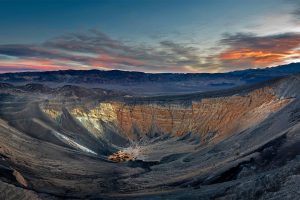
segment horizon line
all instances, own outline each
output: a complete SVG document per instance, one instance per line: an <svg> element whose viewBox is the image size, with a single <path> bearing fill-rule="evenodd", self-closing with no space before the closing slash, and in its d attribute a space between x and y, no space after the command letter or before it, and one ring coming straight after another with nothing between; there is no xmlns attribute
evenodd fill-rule
<svg viewBox="0 0 300 200"><path fill-rule="evenodd" d="M71 69L57 70L39 71L40 70L26 71L8 72L0 73L0 75L11 74L33 73L55 72L72 71L103 71L107 72L114 71L137 73L152 74L223 74L235 72L239 72L249 70L263 70L267 69L280 67L289 65L294 64L300 64L300 62L292 62L290 63L273 66L266 67L260 68L259 67L255 68L250 68L238 70L234 70L225 72L173 72L151 72L135 71L116 69L111 69L107 70L103 69Z"/></svg>

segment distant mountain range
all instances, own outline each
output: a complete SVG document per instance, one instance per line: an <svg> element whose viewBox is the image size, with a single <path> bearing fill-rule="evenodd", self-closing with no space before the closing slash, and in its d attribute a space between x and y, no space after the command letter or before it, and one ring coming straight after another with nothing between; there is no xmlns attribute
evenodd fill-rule
<svg viewBox="0 0 300 200"><path fill-rule="evenodd" d="M57 71L35 72L30 72L10 73L0 74L0 82L21 85L31 83L45 83L49 86L66 85L78 85L91 88L98 87L106 89L120 90L137 95L150 95L171 94L199 92L230 88L243 85L256 83L273 79L274 78L286 76L297 73L300 73L300 63L291 63L293 64L283 65L275 67L260 69L250 69L225 73L149 73L130 71L110 70L112 71L94 70L69 70Z"/></svg>

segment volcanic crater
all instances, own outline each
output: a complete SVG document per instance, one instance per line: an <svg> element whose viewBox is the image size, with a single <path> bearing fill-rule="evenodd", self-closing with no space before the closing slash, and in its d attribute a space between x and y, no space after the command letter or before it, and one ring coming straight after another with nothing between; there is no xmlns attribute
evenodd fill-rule
<svg viewBox="0 0 300 200"><path fill-rule="evenodd" d="M132 97L119 93L98 89L90 89L73 86L50 88L40 84L31 84L24 86L2 86L0 98L0 125L1 129L0 154L0 177L2 196L9 195L24 199L58 199L62 198L97 199L222 199L230 198L235 199L246 198L275 199L279 194L283 197L297 197L297 193L293 193L293 182L299 183L300 164L299 159L300 124L299 115L300 102L298 97L300 85L299 75L258 84L219 91L178 95L147 97Z"/></svg>

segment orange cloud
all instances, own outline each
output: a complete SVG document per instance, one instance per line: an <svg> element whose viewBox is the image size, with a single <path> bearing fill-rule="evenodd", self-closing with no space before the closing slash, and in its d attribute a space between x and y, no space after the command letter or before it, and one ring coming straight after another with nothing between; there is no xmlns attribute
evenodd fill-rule
<svg viewBox="0 0 300 200"><path fill-rule="evenodd" d="M260 51L248 49L242 49L240 50L231 50L220 54L219 58L224 61L246 60L250 61L251 66L252 65L259 66L268 66L279 62L283 62L285 60L289 57L299 57L300 55L298 52L290 51L278 53L269 51Z"/></svg>
<svg viewBox="0 0 300 200"><path fill-rule="evenodd" d="M24 69L29 70L37 70L41 71L58 70L62 70L67 69L66 67L57 65L54 61L49 60L35 59L19 59L15 60L1 60L0 63L0 68L3 67L14 67L12 68L17 69L19 68L20 70Z"/></svg>
<svg viewBox="0 0 300 200"><path fill-rule="evenodd" d="M287 60L293 59L300 58L300 53L297 49L300 45L300 34L294 34L274 35L261 37L250 35L237 34L239 35L230 36L223 40L223 44L229 45L230 47L219 55L219 59L224 63L234 65L242 64L246 64L250 66L261 67L265 67L277 64L283 63Z"/></svg>

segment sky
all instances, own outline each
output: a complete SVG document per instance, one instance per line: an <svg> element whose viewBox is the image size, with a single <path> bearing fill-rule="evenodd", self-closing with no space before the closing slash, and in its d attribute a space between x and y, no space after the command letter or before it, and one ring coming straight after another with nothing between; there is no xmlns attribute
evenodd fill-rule
<svg viewBox="0 0 300 200"><path fill-rule="evenodd" d="M223 72L253 68L262 68L295 62L300 62L300 0L136 0L0 0L0 73L28 71L41 71L75 69L82 70L94 69L105 70L117 69L121 70L149 72L153 73L164 72L184 73Z"/></svg>

